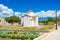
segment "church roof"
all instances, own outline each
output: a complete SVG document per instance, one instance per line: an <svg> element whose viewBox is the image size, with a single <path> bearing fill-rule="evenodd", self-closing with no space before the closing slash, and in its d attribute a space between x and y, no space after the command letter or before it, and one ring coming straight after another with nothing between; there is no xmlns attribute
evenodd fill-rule
<svg viewBox="0 0 60 40"><path fill-rule="evenodd" d="M38 17L36 16L25 15L20 17L26 17L24 16L31 17Z"/></svg>
<svg viewBox="0 0 60 40"><path fill-rule="evenodd" d="M34 14L32 10L27 10L26 14L22 15L21 17L27 16L31 17L35 17L38 16Z"/></svg>

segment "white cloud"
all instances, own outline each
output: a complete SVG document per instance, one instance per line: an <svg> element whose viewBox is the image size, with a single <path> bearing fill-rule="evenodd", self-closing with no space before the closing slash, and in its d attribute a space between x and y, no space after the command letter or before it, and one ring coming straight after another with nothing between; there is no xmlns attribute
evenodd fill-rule
<svg viewBox="0 0 60 40"><path fill-rule="evenodd" d="M53 10L49 10L46 12L48 17L55 17L56 15L55 11Z"/></svg>
<svg viewBox="0 0 60 40"><path fill-rule="evenodd" d="M0 4L0 15L2 15L7 14L9 17L13 15L18 16L20 17L21 13L22 12L17 12L19 11L15 12L11 9L6 6L5 6L2 4ZM56 15L55 10L47 10L49 11L44 11L36 12L35 15L38 15L40 17L56 17ZM60 14L60 10L58 10L57 12L58 16L57 14L58 17ZM26 14L25 12L24 14Z"/></svg>
<svg viewBox="0 0 60 40"><path fill-rule="evenodd" d="M40 17L46 17L46 12L44 11L39 12L35 13Z"/></svg>
<svg viewBox="0 0 60 40"><path fill-rule="evenodd" d="M20 16L21 12L15 12L11 9L6 6L5 6L2 4L0 4L0 14L1 16L6 15L8 15L8 17L15 15L16 16Z"/></svg>
<svg viewBox="0 0 60 40"><path fill-rule="evenodd" d="M39 16L37 17L56 17L56 11L54 10L50 10L46 11L47 12L43 11L35 13ZM57 11L57 16L60 16L60 11Z"/></svg>
<svg viewBox="0 0 60 40"><path fill-rule="evenodd" d="M8 8L9 7L2 5L4 4L0 4L0 14L1 16L5 14L8 14L9 17L12 13L13 15L13 10Z"/></svg>
<svg viewBox="0 0 60 40"><path fill-rule="evenodd" d="M6 9L8 10L4 10L3 9L2 14L12 14L13 12L13 10L11 9Z"/></svg>
<svg viewBox="0 0 60 40"><path fill-rule="evenodd" d="M20 16L21 14L21 12L15 12L14 15L16 16Z"/></svg>
<svg viewBox="0 0 60 40"><path fill-rule="evenodd" d="M2 4L0 4L0 12L4 10L7 10L9 8L7 7Z"/></svg>

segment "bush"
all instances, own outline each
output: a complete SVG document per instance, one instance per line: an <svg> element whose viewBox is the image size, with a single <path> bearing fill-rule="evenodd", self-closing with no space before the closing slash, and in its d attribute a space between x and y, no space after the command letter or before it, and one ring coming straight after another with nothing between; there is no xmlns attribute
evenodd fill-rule
<svg viewBox="0 0 60 40"><path fill-rule="evenodd" d="M25 32L24 34L26 39L27 38L33 39L39 36L39 33L34 31L30 31L32 32Z"/></svg>
<svg viewBox="0 0 60 40"><path fill-rule="evenodd" d="M13 34L15 32L11 31L6 32L9 34Z"/></svg>
<svg viewBox="0 0 60 40"><path fill-rule="evenodd" d="M1 31L0 29L0 34L3 33L2 29Z"/></svg>
<svg viewBox="0 0 60 40"><path fill-rule="evenodd" d="M11 38L14 39L22 39L23 37L23 36L18 34L14 34L14 36L13 34Z"/></svg>
<svg viewBox="0 0 60 40"><path fill-rule="evenodd" d="M17 34L19 32L15 31L14 30L14 34Z"/></svg>
<svg viewBox="0 0 60 40"><path fill-rule="evenodd" d="M4 32L2 34L1 32L0 37L4 38L8 38L17 39L23 39L21 40L27 39L31 39L31 40L39 36L39 33L34 31L28 32L26 32L22 34L17 34L16 30L15 32L13 32L15 34L10 34L11 32L6 32L8 33Z"/></svg>
<svg viewBox="0 0 60 40"><path fill-rule="evenodd" d="M13 36L10 34L6 37L11 38Z"/></svg>
<svg viewBox="0 0 60 40"><path fill-rule="evenodd" d="M16 39L21 39L21 36L19 35L17 35Z"/></svg>
<svg viewBox="0 0 60 40"><path fill-rule="evenodd" d="M22 37L22 39L28 39L28 35L23 34Z"/></svg>
<svg viewBox="0 0 60 40"><path fill-rule="evenodd" d="M17 36L15 34L11 36L12 39L16 39Z"/></svg>
<svg viewBox="0 0 60 40"><path fill-rule="evenodd" d="M0 36L3 38L7 38L8 36L8 34L7 33L4 33L0 34Z"/></svg>
<svg viewBox="0 0 60 40"><path fill-rule="evenodd" d="M12 15L14 16L12 16L5 18L6 22L13 24L13 23L17 23L21 22L21 19L19 17Z"/></svg>
<svg viewBox="0 0 60 40"><path fill-rule="evenodd" d="M17 34L19 32L15 31L7 31L8 34Z"/></svg>

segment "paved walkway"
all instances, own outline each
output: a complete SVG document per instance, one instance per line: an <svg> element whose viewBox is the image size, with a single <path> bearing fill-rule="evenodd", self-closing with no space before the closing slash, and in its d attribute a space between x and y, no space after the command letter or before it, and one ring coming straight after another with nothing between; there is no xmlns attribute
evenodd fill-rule
<svg viewBox="0 0 60 40"><path fill-rule="evenodd" d="M60 40L60 28L59 26L58 30L54 30L53 32L49 33L47 33L49 34L44 37L38 40Z"/></svg>

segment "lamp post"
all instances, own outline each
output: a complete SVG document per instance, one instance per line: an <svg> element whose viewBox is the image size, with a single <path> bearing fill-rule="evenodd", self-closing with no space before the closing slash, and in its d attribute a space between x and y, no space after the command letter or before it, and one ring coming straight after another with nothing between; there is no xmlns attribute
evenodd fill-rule
<svg viewBox="0 0 60 40"><path fill-rule="evenodd" d="M56 31L57 29L57 10L55 11L56 15Z"/></svg>

